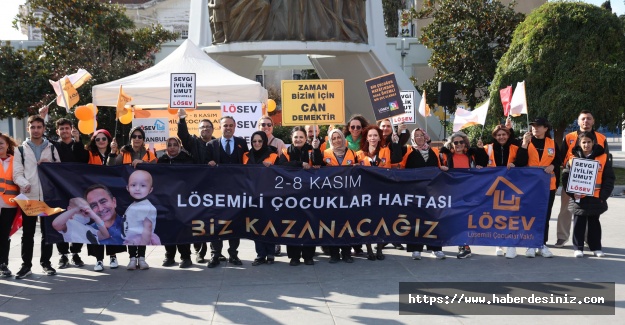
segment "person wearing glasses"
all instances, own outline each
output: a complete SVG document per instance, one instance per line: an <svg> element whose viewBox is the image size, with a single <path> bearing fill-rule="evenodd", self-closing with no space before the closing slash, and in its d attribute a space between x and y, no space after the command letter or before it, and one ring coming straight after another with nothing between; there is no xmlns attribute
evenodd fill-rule
<svg viewBox="0 0 625 325"><path fill-rule="evenodd" d="M182 150L182 145L180 139L173 137L169 137L166 142L167 146L165 154L157 160L157 164L193 164L193 159L186 151ZM192 265L191 256L191 244L180 244L176 245L165 245L165 249L166 251L164 260L162 266L167 267L175 265L175 259L176 249L180 254L181 261L179 265L180 268L187 268Z"/></svg>
<svg viewBox="0 0 625 325"><path fill-rule="evenodd" d="M507 119L505 125L501 124L496 126L492 132L492 136L495 141L491 144L488 144L483 147L488 157L488 167L506 167L509 169L513 167L521 167L527 164L526 156L520 157L517 158L517 153L521 143L515 139L513 130L511 126L511 120ZM511 259L517 256L516 247L506 247L505 257ZM502 246L496 246L496 256L504 256L504 251ZM482 147L481 139L478 143L478 147Z"/></svg>
<svg viewBox="0 0 625 325"><path fill-rule="evenodd" d="M178 113L179 118L177 136L181 140L182 146L192 157L195 164L208 164L208 154L207 145L209 141L216 139L212 136L214 129L213 123L208 119L202 119L199 124L198 129L198 135L191 135L188 130L186 119L187 115L185 110L179 108ZM193 243L197 263L206 263L205 257L208 250L207 243ZM221 260L226 261L225 257L220 257Z"/></svg>
<svg viewBox="0 0 625 325"><path fill-rule="evenodd" d="M119 150L116 140L114 138L111 144L111 152L115 159L109 159L108 165L130 164L134 167L141 163L156 163L157 159L155 151L151 151L145 148L145 131L140 127L133 127L129 134L130 144L126 145ZM138 268L142 270L149 269L149 266L145 259L146 246L135 246L129 245L128 250L130 258L129 264L127 266L127 270L135 270Z"/></svg>
<svg viewBox="0 0 625 325"><path fill-rule="evenodd" d="M402 151L398 142L399 138L397 134L392 134L392 143L388 146L386 146L382 131L377 125L370 125L362 131L364 137L360 144L360 150L356 154L360 165L365 166L369 166L385 168L392 168L393 164L401 163L402 159ZM366 243L368 259L373 261L386 259L382 252L383 244L377 244L375 256L371 245Z"/></svg>
<svg viewBox="0 0 625 325"><path fill-rule="evenodd" d="M244 153L243 160L243 164L250 165L263 165L268 168L277 162L279 157L275 148L275 147L268 145L268 139L265 131L257 131L252 134L251 141L252 147L249 152ZM258 240L254 240L257 256L251 266L257 266L263 264L273 264L275 259L274 255L276 250L274 244L265 242Z"/></svg>
<svg viewBox="0 0 625 325"><path fill-rule="evenodd" d="M318 166L322 164L322 156L319 147L319 139L312 140L312 145L307 143L307 135L305 127L297 126L292 129L291 135L292 145L281 152L278 164L288 166L299 167L305 169L309 169L314 166ZM290 261L289 266L298 266L300 263L300 258L304 258L304 265L314 265L314 258L315 246L303 246L287 245L287 254Z"/></svg>
<svg viewBox="0 0 625 325"><path fill-rule="evenodd" d="M356 151L360 150L360 147L362 130L369 125L368 121L361 115L357 114L352 116L345 126L343 132L346 136L347 145L349 149Z"/></svg>
<svg viewBox="0 0 625 325"><path fill-rule="evenodd" d="M109 160L109 159L114 160L116 155L111 156L111 146L112 138L110 132L104 129L100 129L95 131L91 138L90 142L85 146L89 154L88 164L100 166L106 166ZM105 253L110 257L110 268L114 269L118 268L118 262L116 254L126 251L126 246L122 245L102 245L88 244L87 247L88 255L96 258L96 263L94 266L94 271L99 272L104 271L104 266L103 262Z"/></svg>
<svg viewBox="0 0 625 325"><path fill-rule="evenodd" d="M258 121L258 130L265 132L268 139L268 145L276 148L276 152L280 152L287 147L284 142L280 139L273 136L274 124L272 118L267 115L263 115Z"/></svg>
<svg viewBox="0 0 625 325"><path fill-rule="evenodd" d="M444 145L440 150L439 157L442 171L447 171L454 168L479 168L486 167L488 163L488 158L485 151L481 148L474 147L470 147L470 142L468 136L464 133L459 131L452 134ZM466 243L458 248L457 258L462 259L470 257L472 255L470 247Z"/></svg>

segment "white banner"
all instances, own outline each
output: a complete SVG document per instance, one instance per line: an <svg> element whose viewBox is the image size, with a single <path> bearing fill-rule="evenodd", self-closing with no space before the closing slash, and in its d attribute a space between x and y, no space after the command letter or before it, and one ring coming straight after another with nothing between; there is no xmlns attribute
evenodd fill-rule
<svg viewBox="0 0 625 325"><path fill-rule="evenodd" d="M251 137L254 132L258 130L258 121L262 115L262 107L261 103L238 103L222 103L221 108L221 117L227 116L231 116L235 119L236 127L234 135L239 137L243 137L248 143L248 147L251 147Z"/></svg>
<svg viewBox="0 0 625 325"><path fill-rule="evenodd" d="M400 95L402 100L405 112L404 114L397 115L392 117L394 125L403 122L406 124L416 124L415 109L415 105L414 98L415 100L415 95L414 91L400 91Z"/></svg>
<svg viewBox="0 0 625 325"><path fill-rule="evenodd" d="M594 195L596 180L599 169L599 162L595 160L579 158L573 158L571 164L569 178L566 192L588 195Z"/></svg>
<svg viewBox="0 0 625 325"><path fill-rule="evenodd" d="M146 137L144 140L146 144L150 145L161 144L165 143L165 142L169 136L169 120L166 118L136 118L132 120L132 127L141 127L145 133Z"/></svg>
<svg viewBox="0 0 625 325"><path fill-rule="evenodd" d="M196 108L196 73L171 73L170 92L170 108Z"/></svg>

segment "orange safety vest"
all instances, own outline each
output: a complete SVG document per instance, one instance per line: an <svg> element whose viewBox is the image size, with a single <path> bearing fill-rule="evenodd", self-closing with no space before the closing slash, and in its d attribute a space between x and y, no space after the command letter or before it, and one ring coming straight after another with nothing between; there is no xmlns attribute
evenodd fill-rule
<svg viewBox="0 0 625 325"><path fill-rule="evenodd" d="M131 164L133 160L132 157L132 153L130 152L124 152L123 155L123 160L122 164ZM155 157L150 157L150 152L151 151L147 150L145 155L143 156L141 160L143 160L145 162L151 162L155 160L156 155L154 152L153 155Z"/></svg>
<svg viewBox="0 0 625 325"><path fill-rule="evenodd" d="M407 151L405 155L403 157L401 162L400 163L401 168L404 169L406 168L406 165L408 157L414 150L412 146L413 145L407 145ZM439 148L431 147L430 148L434 153L437 158L436 160L439 167L440 167L440 160L438 159L439 153Z"/></svg>
<svg viewBox="0 0 625 325"><path fill-rule="evenodd" d="M391 159L391 155L389 147L380 148L378 155L378 159L381 161L378 167L387 168L392 168ZM371 163L367 154L366 154L361 150L356 153L359 161L362 166L371 166Z"/></svg>
<svg viewBox="0 0 625 325"><path fill-rule="evenodd" d="M600 196L600 193L602 181L603 172L606 165L607 159L607 153L606 155L605 153L600 156L594 158L594 160L598 161L599 163L599 167L597 175L595 184L595 188L593 196L597 198L601 197ZM569 168L572 164L572 160L577 157L572 156L569 160L568 163Z"/></svg>
<svg viewBox="0 0 625 325"><path fill-rule="evenodd" d="M89 153L89 159L88 164L95 165L103 165L103 163L99 154L93 154L90 150Z"/></svg>
<svg viewBox="0 0 625 325"><path fill-rule="evenodd" d="M282 154L286 157L289 162L290 160L290 156L287 151L287 148L283 148L282 150ZM311 156L312 154L312 150L309 150L308 153L309 161L307 163L310 165L312 165L312 160Z"/></svg>
<svg viewBox="0 0 625 325"><path fill-rule="evenodd" d="M9 155L9 167L6 171L0 167L0 193L2 193L2 198L6 204L13 207L17 206L17 203L9 201L20 193L19 188L13 181L13 156Z"/></svg>
<svg viewBox="0 0 625 325"><path fill-rule="evenodd" d="M494 156L494 153L493 144L489 144L485 146L484 145L485 152L486 151L489 158L488 164L487 167L497 167ZM509 147L509 151L508 164L513 163L516 157L516 155L518 151L518 146L514 145L510 145Z"/></svg>
<svg viewBox="0 0 625 325"><path fill-rule="evenodd" d="M262 161L264 162L268 162L272 164L272 165L275 163L276 159L279 156L275 153L271 153L267 158ZM249 160L249 156L250 152L245 152L242 158L243 160L243 164L247 164L247 163Z"/></svg>
<svg viewBox="0 0 625 325"><path fill-rule="evenodd" d="M567 152L563 160L564 162L568 162L572 156L572 150L575 145L576 141L577 141L578 135L577 131L572 131L574 132L571 132L565 136L565 142L567 145ZM605 135L595 131L596 140L596 144L598 144L603 147L605 143L606 139Z"/></svg>
<svg viewBox="0 0 625 325"><path fill-rule="evenodd" d="M528 151L528 166L541 167L546 167L551 165L556 156L556 151L555 144L554 140L548 137L545 137L545 147L540 162L538 159L538 151L532 143L530 142L527 149ZM556 177L554 172L551 172L550 190L556 190Z"/></svg>
<svg viewBox="0 0 625 325"><path fill-rule="evenodd" d="M336 158L332 149L325 149L323 159L327 166L339 166L338 160ZM357 161L356 159L356 155L353 150L347 148L345 156L340 166L351 166L355 165Z"/></svg>

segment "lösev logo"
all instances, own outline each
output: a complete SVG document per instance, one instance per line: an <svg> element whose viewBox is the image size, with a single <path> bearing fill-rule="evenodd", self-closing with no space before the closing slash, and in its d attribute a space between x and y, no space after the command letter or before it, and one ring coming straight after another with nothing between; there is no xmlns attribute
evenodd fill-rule
<svg viewBox="0 0 625 325"><path fill-rule="evenodd" d="M518 195L523 195L523 192L516 186L511 182L502 176L498 176L489 189L486 193L487 196L493 196L493 209L497 210L516 211L520 211L520 205L521 199ZM507 200L506 197L506 191L497 188L500 183L505 184L508 188L508 193L513 192L517 194L511 194Z"/></svg>

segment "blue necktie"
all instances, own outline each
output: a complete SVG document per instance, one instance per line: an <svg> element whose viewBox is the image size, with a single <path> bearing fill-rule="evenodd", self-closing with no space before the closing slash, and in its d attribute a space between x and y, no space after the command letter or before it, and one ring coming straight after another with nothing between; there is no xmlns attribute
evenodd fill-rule
<svg viewBox="0 0 625 325"><path fill-rule="evenodd" d="M231 155L230 139L229 139L227 140L226 141L226 146L225 150L228 155Z"/></svg>

